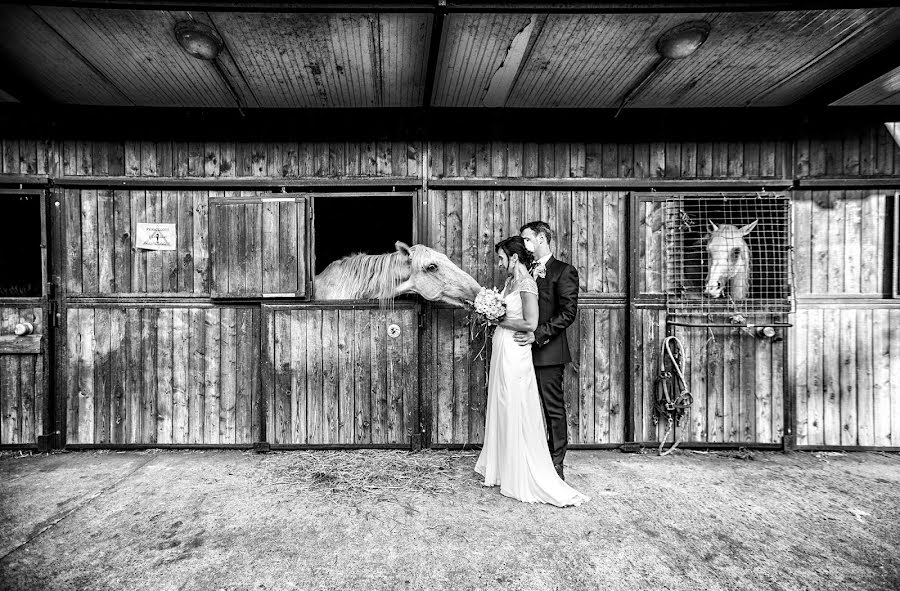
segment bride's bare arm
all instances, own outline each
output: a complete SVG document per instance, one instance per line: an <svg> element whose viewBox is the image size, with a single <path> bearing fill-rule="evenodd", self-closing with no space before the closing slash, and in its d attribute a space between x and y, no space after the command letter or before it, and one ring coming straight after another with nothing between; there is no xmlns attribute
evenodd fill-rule
<svg viewBox="0 0 900 591"><path fill-rule="evenodd" d="M523 308L523 319L504 319L499 324L501 327L516 331L534 331L538 323L538 299L537 295L526 291L520 291L520 296L522 300Z"/></svg>

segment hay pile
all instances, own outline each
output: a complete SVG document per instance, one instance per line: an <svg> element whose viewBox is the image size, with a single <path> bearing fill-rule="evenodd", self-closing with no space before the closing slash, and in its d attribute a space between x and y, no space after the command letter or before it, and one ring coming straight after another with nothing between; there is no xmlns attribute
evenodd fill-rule
<svg viewBox="0 0 900 591"><path fill-rule="evenodd" d="M296 491L323 493L337 497L343 497L364 494L392 493L397 494L415 493L440 494L452 492L456 487L469 481L478 484L472 472L477 451L425 451L414 453L401 450L361 450L339 451L314 450L270 453L263 462L262 484L270 486L287 486Z"/></svg>

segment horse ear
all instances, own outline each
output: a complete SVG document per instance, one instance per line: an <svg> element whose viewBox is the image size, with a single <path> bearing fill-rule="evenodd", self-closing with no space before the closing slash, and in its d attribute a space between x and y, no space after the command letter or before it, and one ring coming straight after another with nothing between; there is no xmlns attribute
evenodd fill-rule
<svg viewBox="0 0 900 591"><path fill-rule="evenodd" d="M713 232L718 231L718 227L712 220L708 220Z"/></svg>
<svg viewBox="0 0 900 591"><path fill-rule="evenodd" d="M739 231L742 236L746 236L755 228L758 223L758 220L754 220L753 222L747 225L742 227Z"/></svg>
<svg viewBox="0 0 900 591"><path fill-rule="evenodd" d="M397 251L408 257L411 257L411 251L409 246L405 243L401 241L398 241L394 244Z"/></svg>

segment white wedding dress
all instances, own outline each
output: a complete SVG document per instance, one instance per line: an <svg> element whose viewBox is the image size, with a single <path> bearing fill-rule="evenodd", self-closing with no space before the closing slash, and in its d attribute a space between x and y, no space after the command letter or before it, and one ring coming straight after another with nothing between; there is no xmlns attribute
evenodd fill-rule
<svg viewBox="0 0 900 591"><path fill-rule="evenodd" d="M500 494L530 503L540 502L560 506L578 505L590 498L575 490L558 477L551 460L530 346L521 346L513 340L514 331L497 326L494 333L489 375L484 444L474 470L484 477L484 486L500 486ZM504 292L508 318L520 319L524 316L520 290L537 294L537 285L531 277L526 274L511 281Z"/></svg>

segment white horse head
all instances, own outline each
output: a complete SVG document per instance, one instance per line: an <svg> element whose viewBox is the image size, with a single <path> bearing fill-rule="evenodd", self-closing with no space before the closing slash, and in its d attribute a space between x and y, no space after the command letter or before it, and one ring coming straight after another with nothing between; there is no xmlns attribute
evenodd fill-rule
<svg viewBox="0 0 900 591"><path fill-rule="evenodd" d="M751 255L750 250L744 238L756 227L758 219L740 228L732 225L724 225L718 226L709 220L712 230L707 239L707 249L709 256L709 269L706 279L705 294L713 298L720 298L726 284L730 282L730 295L733 300L742 300L747 297L749 290L749 284Z"/></svg>
<svg viewBox="0 0 900 591"><path fill-rule="evenodd" d="M431 301L442 301L462 308L466 300L474 300L481 288L476 280L457 266L444 254L421 244L409 246L399 241L395 243L396 252L378 255L354 254L333 262L315 278L315 298L327 300L350 299L379 299L383 302L404 294L416 293Z"/></svg>

